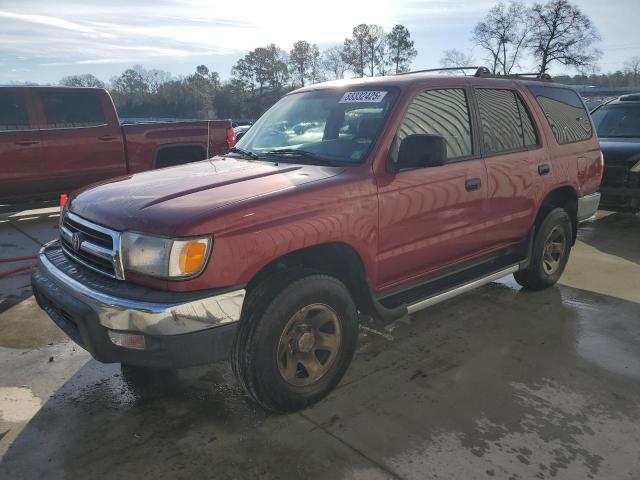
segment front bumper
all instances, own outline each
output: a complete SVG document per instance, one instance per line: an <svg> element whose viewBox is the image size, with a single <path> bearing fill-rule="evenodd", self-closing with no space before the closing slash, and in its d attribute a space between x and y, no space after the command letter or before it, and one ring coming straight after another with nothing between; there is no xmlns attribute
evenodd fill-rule
<svg viewBox="0 0 640 480"><path fill-rule="evenodd" d="M582 221L590 218L595 214L598 209L600 202L601 194L597 192L578 198L578 214L577 212L578 221Z"/></svg>
<svg viewBox="0 0 640 480"><path fill-rule="evenodd" d="M98 360L106 363L119 362L135 365L165 368L177 368L214 362L228 357L240 316L245 293L243 288L182 293L151 290L104 277L72 262L63 254L57 241L43 247L39 255L38 268L32 273L32 286L38 303L65 333ZM138 350L116 346L109 338L109 331L145 335L145 350Z"/></svg>

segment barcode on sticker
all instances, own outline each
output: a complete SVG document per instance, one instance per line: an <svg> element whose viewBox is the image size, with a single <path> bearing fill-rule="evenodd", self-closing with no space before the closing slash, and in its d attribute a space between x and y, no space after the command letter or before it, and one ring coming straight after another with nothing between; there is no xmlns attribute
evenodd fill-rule
<svg viewBox="0 0 640 480"><path fill-rule="evenodd" d="M385 91L351 91L345 93L340 100L339 103L380 103L385 96L387 92Z"/></svg>

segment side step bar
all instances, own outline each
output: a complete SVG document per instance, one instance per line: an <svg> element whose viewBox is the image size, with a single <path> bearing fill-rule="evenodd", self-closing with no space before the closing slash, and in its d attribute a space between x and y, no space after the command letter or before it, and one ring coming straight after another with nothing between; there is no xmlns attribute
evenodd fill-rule
<svg viewBox="0 0 640 480"><path fill-rule="evenodd" d="M513 265L489 275L451 289L411 304L407 306L407 313L411 314L428 307L449 299L463 293L492 282L517 271L521 268L519 264L515 264Z"/></svg>

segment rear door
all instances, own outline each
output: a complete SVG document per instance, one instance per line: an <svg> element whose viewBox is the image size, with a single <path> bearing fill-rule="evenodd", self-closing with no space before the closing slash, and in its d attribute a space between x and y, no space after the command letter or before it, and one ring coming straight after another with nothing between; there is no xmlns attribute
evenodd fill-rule
<svg viewBox="0 0 640 480"><path fill-rule="evenodd" d="M126 173L124 146L119 124L115 118L114 108L109 98L103 91L96 89L62 89L41 89L37 91L42 120L41 137L44 151L43 164L51 177L52 187L56 192L67 192L99 180L114 177Z"/></svg>
<svg viewBox="0 0 640 480"><path fill-rule="evenodd" d="M41 193L46 189L46 182L47 174L43 171L41 163L41 139L33 113L30 90L25 88L0 88L0 200L16 200L20 198L28 198Z"/></svg>
<svg viewBox="0 0 640 480"><path fill-rule="evenodd" d="M427 89L416 95L407 110L396 135L396 152L400 141L410 134L437 134L443 136L447 145L447 164L440 166L384 173L377 176L379 195L379 220L378 289L384 289L468 260L478 256L487 245L483 232L484 206L486 195L486 171L483 161L474 147L472 134L471 107L468 97L469 91L464 88Z"/></svg>
<svg viewBox="0 0 640 480"><path fill-rule="evenodd" d="M537 199L541 192L542 177L550 176L551 172L547 151L542 148L539 134L532 121L530 112L519 93L515 89L501 88L475 88L475 95L478 106L482 152L488 173L486 235L489 242L498 248L524 240L536 215Z"/></svg>

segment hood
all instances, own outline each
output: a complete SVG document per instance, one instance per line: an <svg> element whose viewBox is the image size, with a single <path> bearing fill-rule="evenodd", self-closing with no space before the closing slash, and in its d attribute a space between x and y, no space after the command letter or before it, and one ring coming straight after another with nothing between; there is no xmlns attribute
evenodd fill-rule
<svg viewBox="0 0 640 480"><path fill-rule="evenodd" d="M121 177L91 186L75 195L69 203L70 210L91 221L121 231L130 230L167 235L175 234L180 224L187 224L209 218L217 210L271 194L295 189L306 183L322 180L340 174L345 168L264 162L225 157L216 157L209 160Z"/></svg>
<svg viewBox="0 0 640 480"><path fill-rule="evenodd" d="M630 168L640 161L640 138L600 138L600 145L605 161L605 165L610 164L623 165Z"/></svg>

